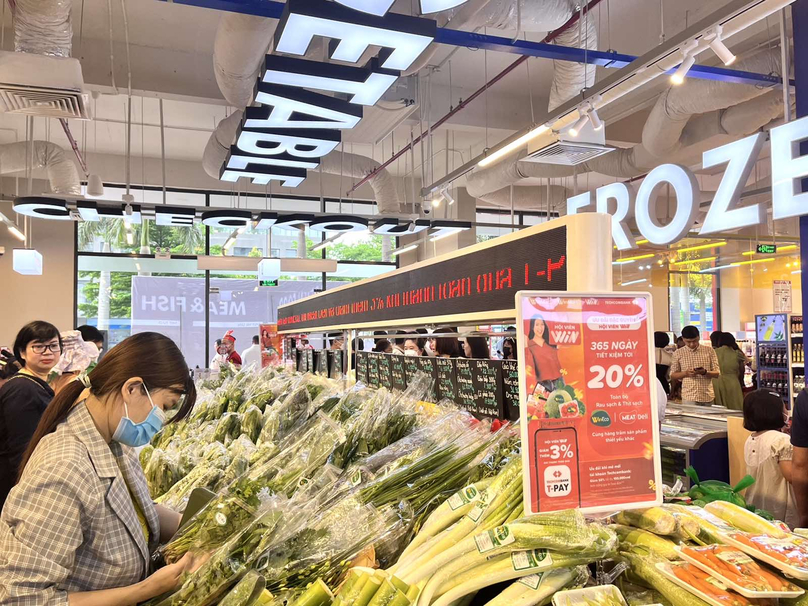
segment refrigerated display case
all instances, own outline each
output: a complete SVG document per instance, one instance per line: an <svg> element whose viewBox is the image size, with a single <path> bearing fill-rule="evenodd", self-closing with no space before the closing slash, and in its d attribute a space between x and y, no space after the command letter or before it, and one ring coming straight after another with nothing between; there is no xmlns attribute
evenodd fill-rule
<svg viewBox="0 0 808 606"><path fill-rule="evenodd" d="M803 316L793 315L790 318L790 376L792 377L791 386L791 395L792 401L795 400L800 391L805 388L805 372L804 351L803 328Z"/></svg>
<svg viewBox="0 0 808 606"><path fill-rule="evenodd" d="M688 488L690 483L684 472L685 468L693 466L701 480L713 479L729 482L729 461L726 417L731 416L742 416L741 411L733 411L717 407L696 407L670 403L661 427L660 440L662 456L662 474L664 483L672 485L679 477Z"/></svg>
<svg viewBox="0 0 808 606"><path fill-rule="evenodd" d="M757 350L756 351L758 388L771 390L779 393L790 409L792 397L792 342L791 319L788 314L766 314L755 316Z"/></svg>

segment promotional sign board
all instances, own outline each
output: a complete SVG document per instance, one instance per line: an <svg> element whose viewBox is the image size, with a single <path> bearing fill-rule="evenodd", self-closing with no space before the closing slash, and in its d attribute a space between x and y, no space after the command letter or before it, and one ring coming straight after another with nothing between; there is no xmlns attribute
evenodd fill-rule
<svg viewBox="0 0 808 606"><path fill-rule="evenodd" d="M774 312L791 313L792 311L792 284L790 280L773 280L773 288Z"/></svg>
<svg viewBox="0 0 808 606"><path fill-rule="evenodd" d="M442 260L419 264L413 268L403 268L382 276L337 289L279 308L279 329L283 332L335 326L354 326L370 322L384 322L446 315L449 304L454 317L469 313L495 312L501 309L503 314L512 314L513 296L517 290L527 288L564 291L567 287L567 227L563 225L484 247Z"/></svg>
<svg viewBox="0 0 808 606"><path fill-rule="evenodd" d="M277 324L263 324L259 325L260 342L262 353L262 367L273 366L281 365L282 359L283 346L281 337L277 331Z"/></svg>
<svg viewBox="0 0 808 606"><path fill-rule="evenodd" d="M654 506L662 503L658 415L653 381L651 302L649 293L567 293L520 291L516 296L520 405L524 475L525 513L532 514L577 507L586 512L612 511L616 509Z"/></svg>

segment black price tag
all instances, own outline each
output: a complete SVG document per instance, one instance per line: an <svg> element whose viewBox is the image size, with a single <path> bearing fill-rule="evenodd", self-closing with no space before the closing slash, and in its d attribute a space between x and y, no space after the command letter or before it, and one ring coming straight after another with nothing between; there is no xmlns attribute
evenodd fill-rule
<svg viewBox="0 0 808 606"><path fill-rule="evenodd" d="M381 385L380 381L379 358L380 354L371 351L368 355L368 385L372 387L378 387Z"/></svg>
<svg viewBox="0 0 808 606"><path fill-rule="evenodd" d="M405 362L407 356L401 355L391 355L391 362L392 388L401 391L405 391L408 384L406 379Z"/></svg>
<svg viewBox="0 0 808 606"><path fill-rule="evenodd" d="M319 374L323 376L328 376L328 350L325 350L318 352L318 362L317 366Z"/></svg>
<svg viewBox="0 0 808 606"><path fill-rule="evenodd" d="M335 379L342 379L344 373L343 370L343 350L335 350L331 352L329 363L330 363L329 370L329 377Z"/></svg>
<svg viewBox="0 0 808 606"><path fill-rule="evenodd" d="M436 402L436 394L435 385L437 381L437 368L435 364L436 358L426 357L417 358L420 371L425 373L431 381L431 386L424 398L431 402ZM408 382L412 380L409 377Z"/></svg>
<svg viewBox="0 0 808 606"><path fill-rule="evenodd" d="M355 355L356 357L356 380L368 386L368 356L369 356L368 352L361 351L357 351Z"/></svg>
<svg viewBox="0 0 808 606"><path fill-rule="evenodd" d="M520 400L519 387L518 364L517 360L502 360L502 373L504 409L505 415L509 420L519 420L519 404Z"/></svg>
<svg viewBox="0 0 808 606"><path fill-rule="evenodd" d="M499 360L471 360L476 409L478 415L494 418L503 418L504 405L503 407L502 368Z"/></svg>
<svg viewBox="0 0 808 606"><path fill-rule="evenodd" d="M390 354L379 353L378 356L379 380L381 386L391 390L393 386L392 379L392 355Z"/></svg>
<svg viewBox="0 0 808 606"><path fill-rule="evenodd" d="M436 389L437 397L439 401L445 398L455 402L457 401L457 384L455 366L455 360L448 358L443 358L437 357L435 359L437 371Z"/></svg>

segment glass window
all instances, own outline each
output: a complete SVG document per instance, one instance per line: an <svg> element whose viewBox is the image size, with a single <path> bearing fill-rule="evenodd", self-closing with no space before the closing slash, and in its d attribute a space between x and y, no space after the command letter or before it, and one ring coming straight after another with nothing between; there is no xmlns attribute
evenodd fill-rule
<svg viewBox="0 0 808 606"><path fill-rule="evenodd" d="M266 210L278 212L319 212L321 208L319 199L298 197L259 195L240 195L234 194L210 194L210 206L214 208L236 208L258 210Z"/></svg>
<svg viewBox="0 0 808 606"><path fill-rule="evenodd" d="M164 260L79 255L78 260L77 311L77 325L89 324L108 331L110 347L134 333L153 331L164 334L176 342L184 354L189 365L204 367L204 272L196 269L196 260L169 259Z"/></svg>
<svg viewBox="0 0 808 606"><path fill-rule="evenodd" d="M374 235L368 232L360 232L358 233L346 233L326 248L326 256L330 259L352 261L391 261L390 251L396 246L392 237Z"/></svg>
<svg viewBox="0 0 808 606"><path fill-rule="evenodd" d="M205 207L205 194L200 192L182 191L166 191L166 205L172 205ZM134 196L135 203L154 204L159 205L163 204L163 194L161 189L148 189L132 187L129 193ZM123 202L123 196L126 192L126 188L119 186L104 186L103 201L118 201ZM87 196L86 191L86 186L82 186L82 193L91 200L93 196Z"/></svg>
<svg viewBox="0 0 808 606"><path fill-rule="evenodd" d="M87 221L78 224L78 252L103 252L152 254L155 248L167 248L172 254L185 255L204 254L205 238L205 228L202 224L186 227L162 226L149 219L144 218L141 224L131 224L129 227L123 219L103 219L99 221Z"/></svg>
<svg viewBox="0 0 808 606"><path fill-rule="evenodd" d="M690 325L698 327L702 334L711 332L716 329L715 316L715 276L711 273L698 273L670 272L669 282L670 294L670 330L679 335L683 327Z"/></svg>

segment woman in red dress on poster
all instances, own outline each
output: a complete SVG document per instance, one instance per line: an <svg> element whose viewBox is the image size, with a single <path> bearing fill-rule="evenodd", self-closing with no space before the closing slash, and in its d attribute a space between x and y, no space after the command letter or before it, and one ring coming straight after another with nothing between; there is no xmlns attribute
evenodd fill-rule
<svg viewBox="0 0 808 606"><path fill-rule="evenodd" d="M561 376L561 366L558 356L557 347L549 343L549 328L541 315L535 315L530 321L526 351L526 360L532 367L535 380L549 391L554 391L555 383Z"/></svg>

